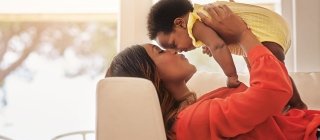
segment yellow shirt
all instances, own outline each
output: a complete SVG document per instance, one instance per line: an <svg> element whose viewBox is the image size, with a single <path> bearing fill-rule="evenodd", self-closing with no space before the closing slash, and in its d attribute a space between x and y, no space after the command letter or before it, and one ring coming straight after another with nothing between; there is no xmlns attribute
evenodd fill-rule
<svg viewBox="0 0 320 140"><path fill-rule="evenodd" d="M229 7L232 11L243 19L251 30L257 37L260 42L268 41L277 43L277 44L281 45L283 49L286 53L290 47L291 41L289 30L287 24L281 16L274 12L265 8L253 5L231 2L225 2L219 1L221 2L215 2L215 4L224 4ZM197 13L200 12L204 14L208 17L211 16L204 10L202 5L194 4L194 10L189 15L187 27L188 27L188 33L192 40L194 47L206 46L200 41L195 39L192 33L192 28L196 20L201 20ZM232 54L240 55L244 55L244 53L238 44L233 46L229 48Z"/></svg>

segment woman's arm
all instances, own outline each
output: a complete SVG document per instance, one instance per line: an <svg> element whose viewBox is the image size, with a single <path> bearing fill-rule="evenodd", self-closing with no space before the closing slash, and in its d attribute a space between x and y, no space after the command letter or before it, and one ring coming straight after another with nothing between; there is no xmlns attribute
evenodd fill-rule
<svg viewBox="0 0 320 140"><path fill-rule="evenodd" d="M250 87L244 92L233 94L224 100L214 100L210 101L210 116L216 116L213 118L209 118L211 123L210 125L211 129L216 131L214 133L218 132L222 135L228 137L232 137L242 133L247 133L272 116L277 114L281 114L282 110L292 95L292 90L289 77L284 65L280 62L265 47L257 46L248 51L248 59L251 65L250 78Z"/></svg>
<svg viewBox="0 0 320 140"><path fill-rule="evenodd" d="M205 25L201 22L200 21L196 21L194 25L192 30L193 34L195 37L195 39L202 41L209 49L213 57L221 67L228 79L227 83L228 87L237 87L240 83L238 80L238 78L236 70L230 51L222 39L218 36L216 32L209 27Z"/></svg>
<svg viewBox="0 0 320 140"><path fill-rule="evenodd" d="M250 77L250 86L246 91L233 94L224 100L220 99L213 99L199 105L197 109L195 109L192 116L198 116L195 114L209 114L201 116L212 116L207 118L209 121L210 132L212 136L227 137L233 137L250 131L269 118L273 115L280 114L284 106L292 95L292 88L288 73L284 65L267 49L259 42L253 34L246 26L244 22L230 11L221 9L217 9L217 7L214 7L207 12L214 11L216 15L211 22L207 24L208 19L201 18L205 23L211 27L221 35L222 35L224 40L229 40L232 42L236 42L240 43L242 47L247 54L248 59L251 66Z"/></svg>
<svg viewBox="0 0 320 140"><path fill-rule="evenodd" d="M179 138L202 139L202 136L210 135L210 139L224 139L234 137L240 134L248 133L254 129L260 124L271 118L274 115L281 114L283 108L291 97L292 91L290 80L284 65L273 56L271 52L264 47L260 46L256 46L248 52L248 59L251 65L250 78L250 87L243 91L244 86L240 86L239 89L228 89L220 90L210 94L230 94L230 96L224 99L219 98L209 99L203 99L197 102L195 105L191 106L181 113L178 120L176 129ZM243 92L233 92L230 90L241 91Z"/></svg>

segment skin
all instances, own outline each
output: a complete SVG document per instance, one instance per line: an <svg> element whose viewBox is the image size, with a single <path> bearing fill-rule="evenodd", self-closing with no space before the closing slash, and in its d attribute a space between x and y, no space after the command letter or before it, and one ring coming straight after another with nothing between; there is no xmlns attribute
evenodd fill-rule
<svg viewBox="0 0 320 140"><path fill-rule="evenodd" d="M173 49L178 51L179 52L187 52L196 48L192 43L192 39L189 37L187 29L188 14L185 15L174 20L174 24L173 31L168 33L163 32L159 32L156 37L156 41L163 47L167 49ZM214 30L202 23L198 21L194 24L193 33L196 39L199 40L203 41L207 46L207 47L211 49L215 49L219 48L224 45L224 41L220 39Z"/></svg>
<svg viewBox="0 0 320 140"><path fill-rule="evenodd" d="M156 40L161 46L167 49L173 49L179 52L186 52L195 49L195 46L193 46L191 38L188 35L188 33L186 29L186 24L184 20L183 19L185 18L177 18L175 21L175 27L174 27L172 32L168 33L163 32L159 32L157 35Z"/></svg>
<svg viewBox="0 0 320 140"><path fill-rule="evenodd" d="M234 88L240 85L233 60L231 54L229 50L226 46L223 40L219 37L215 31L201 22L197 21L194 25L193 30L193 34L197 40L201 40L202 42L206 44L206 48L210 51L210 53L223 70L226 76L228 77L227 82L227 86ZM195 49L192 43L192 39L189 37L187 29L188 14L185 15L174 20L174 24L173 31L169 33L161 32L157 33L156 41L163 47L167 49L172 49L176 50L180 52L184 51L185 52Z"/></svg>
<svg viewBox="0 0 320 140"><path fill-rule="evenodd" d="M162 79L165 84L166 88L171 92L176 100L179 100L183 98L186 94L190 92L186 85L186 81L188 81L192 75L196 72L196 69L194 65L190 64L186 58L182 54L178 54L176 51L170 50L163 50L156 46L151 44L145 44L143 47L145 48L148 54L154 62L157 68L158 74L159 72L159 77Z"/></svg>

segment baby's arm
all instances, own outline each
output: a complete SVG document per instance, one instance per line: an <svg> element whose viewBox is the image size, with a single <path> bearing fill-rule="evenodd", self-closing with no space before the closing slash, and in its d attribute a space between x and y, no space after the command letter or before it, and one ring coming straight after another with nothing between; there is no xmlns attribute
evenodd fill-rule
<svg viewBox="0 0 320 140"><path fill-rule="evenodd" d="M238 81L238 77L236 71L236 70L230 51L227 47L224 42L216 33L216 32L209 27L205 25L201 22L200 21L196 21L193 27L192 31L195 38L196 39L202 41L209 49L211 53L211 54L218 63L223 70L225 74L228 78L227 85L229 87L236 87L241 83Z"/></svg>

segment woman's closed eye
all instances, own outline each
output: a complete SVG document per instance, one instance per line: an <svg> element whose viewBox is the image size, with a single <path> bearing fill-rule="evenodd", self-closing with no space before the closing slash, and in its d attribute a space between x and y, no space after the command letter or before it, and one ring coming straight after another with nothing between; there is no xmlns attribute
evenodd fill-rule
<svg viewBox="0 0 320 140"><path fill-rule="evenodd" d="M159 50L158 54L159 53L160 54L166 52L163 50Z"/></svg>

